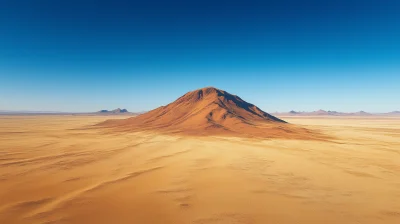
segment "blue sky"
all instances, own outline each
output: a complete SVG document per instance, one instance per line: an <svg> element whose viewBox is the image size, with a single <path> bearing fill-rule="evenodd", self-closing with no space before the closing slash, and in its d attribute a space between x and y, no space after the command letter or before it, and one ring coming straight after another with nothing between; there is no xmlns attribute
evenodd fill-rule
<svg viewBox="0 0 400 224"><path fill-rule="evenodd" d="M121 107L133 111L149 110L168 103L188 91L206 86L214 86L237 95L269 112L294 110L307 111L322 109L344 111L364 111L380 112L400 110L400 1L349 0L345 1L290 0L274 1L85 1L58 1L42 0L8 1L0 0L0 110L31 110L84 112Z"/></svg>

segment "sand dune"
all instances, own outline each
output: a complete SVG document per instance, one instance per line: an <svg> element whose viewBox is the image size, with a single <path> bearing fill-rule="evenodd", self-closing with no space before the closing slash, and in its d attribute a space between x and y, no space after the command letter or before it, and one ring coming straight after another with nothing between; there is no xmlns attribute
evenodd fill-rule
<svg viewBox="0 0 400 224"><path fill-rule="evenodd" d="M265 139L219 136L164 135L153 132L114 132L102 129L81 129L108 119L109 116L43 116L0 116L0 223L169 223L180 224L249 223L258 224L273 223L288 224L331 223L396 224L400 222L400 201L395 199L400 195L400 120L393 118L368 117L348 118L318 118L300 117L284 118L289 122L334 137L332 141L323 141L273 138Z"/></svg>
<svg viewBox="0 0 400 224"><path fill-rule="evenodd" d="M325 138L321 134L296 125L286 123L286 122L263 111L253 104L248 103L237 96L216 88L208 87L189 92L171 103L141 115L123 120L111 120L101 123L100 126L112 128L121 131L156 131L160 133L192 135L217 135L267 138L315 139L320 139Z"/></svg>

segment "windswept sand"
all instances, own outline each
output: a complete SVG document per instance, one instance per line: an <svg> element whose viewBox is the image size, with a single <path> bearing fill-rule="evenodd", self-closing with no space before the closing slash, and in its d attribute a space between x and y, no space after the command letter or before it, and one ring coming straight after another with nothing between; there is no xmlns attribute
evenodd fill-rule
<svg viewBox="0 0 400 224"><path fill-rule="evenodd" d="M355 224L400 223L400 118L342 118L338 117L330 118L289 117L284 120L335 137L333 141L316 141L273 139L259 140L234 137L174 136L161 135L150 132L135 133L115 132L106 129L82 129L106 120L111 116L0 116L0 223L78 223L197 224L235 223L312 224L318 223Z"/></svg>

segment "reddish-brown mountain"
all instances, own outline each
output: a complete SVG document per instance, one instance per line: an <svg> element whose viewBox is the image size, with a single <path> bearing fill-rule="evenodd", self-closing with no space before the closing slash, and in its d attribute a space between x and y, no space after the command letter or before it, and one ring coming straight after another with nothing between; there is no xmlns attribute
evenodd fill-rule
<svg viewBox="0 0 400 224"><path fill-rule="evenodd" d="M208 87L189 92L179 98L175 101L171 103L135 117L121 120L108 120L100 125L123 131L154 131L166 133L175 133L193 135L222 135L256 137L276 137L309 139L314 138L313 133L303 128L288 123L263 111L259 108L252 104L248 103L237 96L216 88Z"/></svg>

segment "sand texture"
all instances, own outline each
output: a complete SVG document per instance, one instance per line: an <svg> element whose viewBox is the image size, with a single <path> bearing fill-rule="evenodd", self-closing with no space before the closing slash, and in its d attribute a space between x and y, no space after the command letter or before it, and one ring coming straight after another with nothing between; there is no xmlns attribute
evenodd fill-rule
<svg viewBox="0 0 400 224"><path fill-rule="evenodd" d="M400 118L349 117L321 118L300 117L282 118L294 125L333 136L334 140L326 141L271 138L263 140L252 138L221 136L211 136L168 135L151 132L116 132L111 129L84 128L110 119L110 116L0 116L0 223L81 223L200 224L232 223L243 224L269 223L290 224L330 223L341 224L379 224L400 224Z"/></svg>

